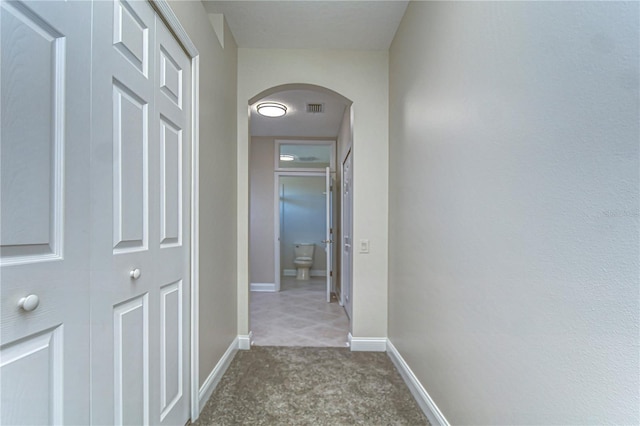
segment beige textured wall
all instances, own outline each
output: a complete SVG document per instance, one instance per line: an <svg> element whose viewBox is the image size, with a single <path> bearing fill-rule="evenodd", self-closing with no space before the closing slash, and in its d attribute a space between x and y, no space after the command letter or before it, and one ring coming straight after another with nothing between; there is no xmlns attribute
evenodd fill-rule
<svg viewBox="0 0 640 426"><path fill-rule="evenodd" d="M253 49L240 48L238 52L238 224L238 334L247 334L249 330L249 275L249 152L248 101L264 91L276 86L293 83L314 84L333 90L353 101L354 121L354 240L369 239L371 245L369 254L354 253L353 311L352 332L355 337L387 337L387 323L388 171L388 51Z"/></svg>
<svg viewBox="0 0 640 426"><path fill-rule="evenodd" d="M639 424L639 213L639 2L411 2L390 50L390 195L389 336L451 424Z"/></svg>
<svg viewBox="0 0 640 426"><path fill-rule="evenodd" d="M200 53L200 161L199 165L200 205L200 264L199 275L200 279L199 366L199 380L201 385L237 335L235 300L236 296L236 225L237 221L236 198L236 111L237 49L232 35L225 23L225 49L220 46L201 2L195 1L170 1L171 6Z"/></svg>
<svg viewBox="0 0 640 426"><path fill-rule="evenodd" d="M250 251L250 283L275 283L274 234L274 138L252 138L250 149Z"/></svg>

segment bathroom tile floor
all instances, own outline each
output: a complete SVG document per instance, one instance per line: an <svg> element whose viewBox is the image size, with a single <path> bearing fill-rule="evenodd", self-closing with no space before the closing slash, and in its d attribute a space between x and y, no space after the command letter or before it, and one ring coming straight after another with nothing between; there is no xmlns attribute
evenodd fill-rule
<svg viewBox="0 0 640 426"><path fill-rule="evenodd" d="M320 347L346 347L349 328L349 321L343 308L337 301L326 303L325 292L325 279L313 277L308 281L297 280L293 277L283 277L281 281L281 291L276 293L272 292L251 292L250 312L251 328L253 335L253 344L257 346L297 346Z"/></svg>

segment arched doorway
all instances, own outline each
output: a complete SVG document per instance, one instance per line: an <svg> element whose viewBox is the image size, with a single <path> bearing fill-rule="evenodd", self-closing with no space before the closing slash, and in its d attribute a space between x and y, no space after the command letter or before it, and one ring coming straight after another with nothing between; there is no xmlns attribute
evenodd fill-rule
<svg viewBox="0 0 640 426"><path fill-rule="evenodd" d="M350 225L345 240L343 223L352 224L341 209L343 173L342 165L351 147L351 101L338 93L320 86L305 84L286 84L267 89L249 100L249 280L250 325L255 345L345 346L350 328L344 305L350 308L351 264L342 269L342 253L350 248ZM257 110L264 106L272 106L283 115L279 117L264 116ZM326 298L321 294L326 287Z"/></svg>

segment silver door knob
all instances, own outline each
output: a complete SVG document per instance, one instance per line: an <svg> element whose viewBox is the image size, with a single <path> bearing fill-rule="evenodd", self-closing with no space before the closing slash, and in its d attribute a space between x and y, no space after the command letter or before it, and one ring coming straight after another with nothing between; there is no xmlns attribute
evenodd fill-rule
<svg viewBox="0 0 640 426"><path fill-rule="evenodd" d="M27 296L20 299L18 303L18 306L25 311L29 312L34 310L38 307L39 303L39 297L36 295L32 294Z"/></svg>
<svg viewBox="0 0 640 426"><path fill-rule="evenodd" d="M141 273L140 269L136 268L130 271L130 277L135 280L137 280L141 275Z"/></svg>
<svg viewBox="0 0 640 426"><path fill-rule="evenodd" d="M333 240L322 240L322 243L329 244L329 243L333 243Z"/></svg>

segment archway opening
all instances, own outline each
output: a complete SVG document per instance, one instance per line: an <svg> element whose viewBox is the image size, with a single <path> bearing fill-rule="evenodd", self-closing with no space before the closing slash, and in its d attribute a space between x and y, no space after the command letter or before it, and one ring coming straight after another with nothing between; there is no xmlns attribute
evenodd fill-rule
<svg viewBox="0 0 640 426"><path fill-rule="evenodd" d="M250 292L249 301L250 327L255 345L346 346L350 329L351 283L351 258L343 255L350 245L345 246L345 230L351 230L351 209L346 216L343 206L344 162L352 147L352 127L351 100L332 90L321 86L306 84L286 84L270 88L249 99L249 272ZM274 103L286 112L278 117L263 116L258 111L258 107Z"/></svg>

